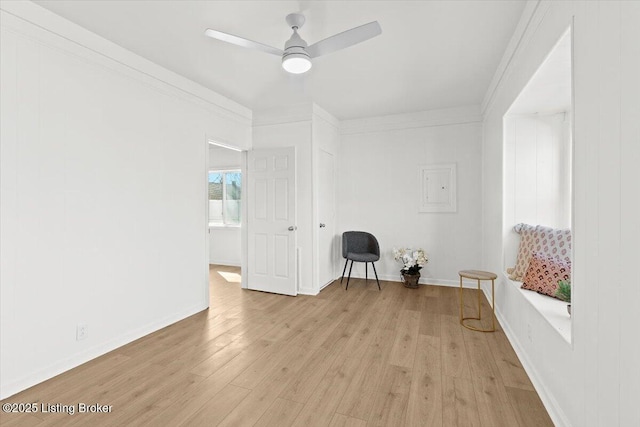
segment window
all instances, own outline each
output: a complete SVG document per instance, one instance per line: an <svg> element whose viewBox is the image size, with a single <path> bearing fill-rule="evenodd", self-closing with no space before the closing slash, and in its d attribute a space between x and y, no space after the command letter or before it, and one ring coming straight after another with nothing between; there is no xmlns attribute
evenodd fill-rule
<svg viewBox="0 0 640 427"><path fill-rule="evenodd" d="M208 177L209 211L209 224L216 226L239 226L241 221L241 188L242 179L240 170L225 170L223 171L210 171Z"/></svg>

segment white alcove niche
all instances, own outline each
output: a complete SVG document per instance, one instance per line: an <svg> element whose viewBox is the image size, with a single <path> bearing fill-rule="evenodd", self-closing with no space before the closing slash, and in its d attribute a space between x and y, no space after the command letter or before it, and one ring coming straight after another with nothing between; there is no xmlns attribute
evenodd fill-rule
<svg viewBox="0 0 640 427"><path fill-rule="evenodd" d="M504 271L515 265L521 236L513 229L515 225L521 223L546 226L556 229L572 229L572 158L573 154L572 127L572 62L571 31L567 30L554 47L504 116L503 199L504 216L503 231L504 259ZM509 280L508 274L504 273L505 282L517 288L521 294L567 343L571 343L572 321L565 302L530 290L520 289L522 282Z"/></svg>

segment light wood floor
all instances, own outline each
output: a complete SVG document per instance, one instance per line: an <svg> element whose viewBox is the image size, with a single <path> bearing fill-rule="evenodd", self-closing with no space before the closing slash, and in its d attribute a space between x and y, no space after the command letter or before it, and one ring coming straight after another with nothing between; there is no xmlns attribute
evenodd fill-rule
<svg viewBox="0 0 640 427"><path fill-rule="evenodd" d="M503 332L483 333L469 331L458 324L457 288L430 286L408 289L396 282L383 282L380 293L374 281L352 280L348 292L336 281L315 297L291 297L241 290L239 283L228 282L239 270L233 267L211 266L211 308L145 337L10 398L6 402L99 403L113 405L111 414L67 414L1 415L2 426L148 425L153 426L404 426L552 426L552 422ZM469 309L475 299L468 294Z"/></svg>

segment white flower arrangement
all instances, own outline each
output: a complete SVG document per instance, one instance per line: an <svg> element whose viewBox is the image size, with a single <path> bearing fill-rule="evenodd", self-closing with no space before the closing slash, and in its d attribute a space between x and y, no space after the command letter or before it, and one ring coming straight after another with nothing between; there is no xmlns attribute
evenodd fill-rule
<svg viewBox="0 0 640 427"><path fill-rule="evenodd" d="M424 250L421 248L414 250L407 248L402 248L398 249L394 248L393 250L394 260L401 262L403 264L402 273L407 274L414 275L418 273L422 266L428 263L428 258Z"/></svg>

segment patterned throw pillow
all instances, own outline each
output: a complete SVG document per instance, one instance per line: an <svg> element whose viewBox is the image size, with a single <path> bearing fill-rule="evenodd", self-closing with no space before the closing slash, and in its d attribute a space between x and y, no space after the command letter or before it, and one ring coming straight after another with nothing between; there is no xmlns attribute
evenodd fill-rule
<svg viewBox="0 0 640 427"><path fill-rule="evenodd" d="M515 267L508 270L510 280L521 280L527 269L531 255L534 250L535 244L535 236L536 226L525 224L519 224L518 227L520 235L520 243Z"/></svg>
<svg viewBox="0 0 640 427"><path fill-rule="evenodd" d="M570 263L571 261L571 230L567 229L555 229L538 225L535 230L534 245L533 252L538 252L547 255L556 257Z"/></svg>
<svg viewBox="0 0 640 427"><path fill-rule="evenodd" d="M556 293L558 281L570 279L571 273L571 263L560 259L554 256L543 254L538 252L534 252L530 260L529 265L523 280L522 288L534 291L546 295L557 298Z"/></svg>
<svg viewBox="0 0 640 427"><path fill-rule="evenodd" d="M527 270L531 256L534 252L538 252L547 255L556 257L570 263L571 261L571 230L567 229L555 229L539 225L535 226L524 224L518 224L514 229L519 232L521 238L515 267L507 270L510 280L522 281L523 277Z"/></svg>

